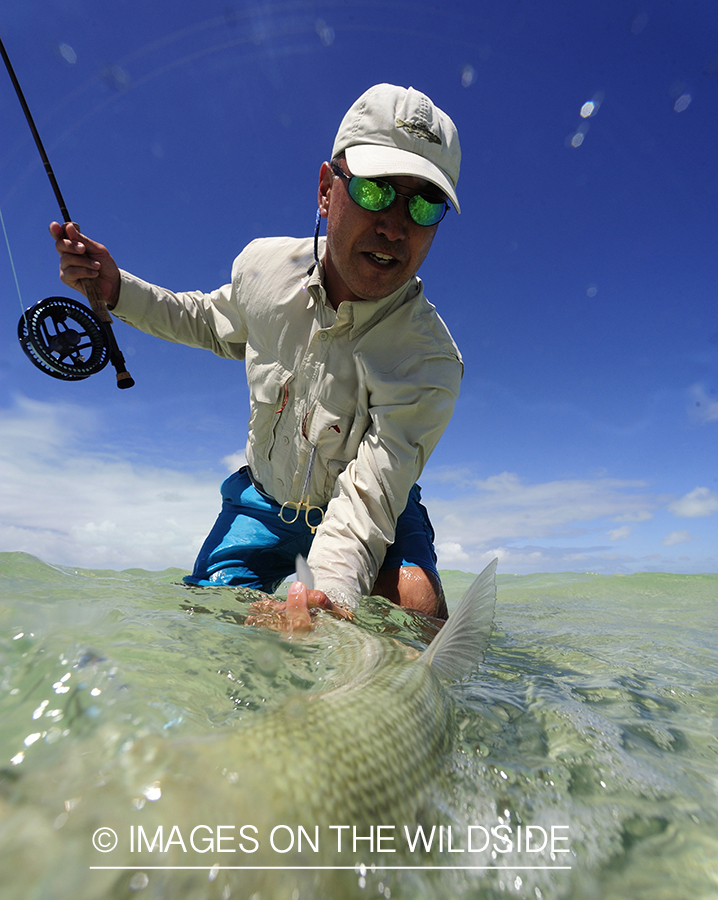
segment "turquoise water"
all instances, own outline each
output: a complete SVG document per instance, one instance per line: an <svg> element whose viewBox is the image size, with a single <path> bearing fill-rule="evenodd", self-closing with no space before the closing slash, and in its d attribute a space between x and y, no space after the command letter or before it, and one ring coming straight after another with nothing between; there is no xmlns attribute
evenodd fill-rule
<svg viewBox="0 0 718 900"><path fill-rule="evenodd" d="M291 637L244 625L247 607L236 591L190 589L178 583L181 572L104 572L52 567L24 554L0 554L0 864L4 898L164 897L181 898L287 897L534 898L697 900L718 896L718 576L602 575L499 576L495 628L484 663L474 678L450 689L456 709L457 738L433 790L432 804L453 827L453 844L422 855L357 853L354 871L287 873L279 880L209 867L225 860L215 854L203 873L158 873L146 865L110 874L88 868L106 861L91 846L92 835L106 820L132 825L132 815L159 806L155 782L138 781L142 789L117 787L116 769L124 767L127 778L150 776L149 748L195 743L195 758L209 766L211 740L248 726L286 698L320 694L356 664L333 624L319 621L313 635ZM434 630L425 621L372 600L360 617L360 627L406 646L408 655L427 644ZM105 810L83 813L84 797L104 779L112 787ZM523 852L495 838L484 853L482 830L503 825L516 841L523 834ZM456 602L472 576L445 573L449 602ZM204 795L201 802L222 810L227 798ZM193 810L185 806L172 812L190 822ZM554 847L538 848L554 826ZM530 853L524 844L528 826L535 840Z"/></svg>

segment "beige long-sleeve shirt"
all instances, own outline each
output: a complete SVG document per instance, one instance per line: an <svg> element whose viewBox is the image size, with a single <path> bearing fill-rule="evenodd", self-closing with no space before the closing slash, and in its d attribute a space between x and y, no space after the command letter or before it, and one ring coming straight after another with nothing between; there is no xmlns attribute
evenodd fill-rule
<svg viewBox="0 0 718 900"><path fill-rule="evenodd" d="M460 353L435 308L425 299L421 281L416 277L383 300L343 302L335 312L323 291L321 264L307 275L312 259L312 239L271 238L252 241L234 261L231 283L208 294L197 292L173 293L123 272L120 299L113 312L118 318L161 338L207 349L225 358L245 359L251 406L246 455L254 477L278 503L300 500L313 446L317 446L309 484L310 504L327 507L325 518L316 533L308 560L317 587L348 607L370 591L412 487L450 419L459 390L462 368Z"/></svg>

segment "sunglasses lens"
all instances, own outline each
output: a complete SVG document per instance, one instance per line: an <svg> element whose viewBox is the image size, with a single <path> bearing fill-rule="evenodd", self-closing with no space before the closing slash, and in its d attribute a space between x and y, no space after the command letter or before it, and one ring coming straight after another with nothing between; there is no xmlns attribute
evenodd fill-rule
<svg viewBox="0 0 718 900"><path fill-rule="evenodd" d="M393 201L396 195L394 190L387 182L369 180L355 175L349 182L348 187L349 194L356 203L365 209L373 211L377 211L387 208Z"/></svg>
<svg viewBox="0 0 718 900"><path fill-rule="evenodd" d="M388 208L394 201L396 197L396 192L393 186L387 182L379 180L373 180L357 176L348 176L340 170L335 170L338 175L348 178L348 191L350 196L358 205L367 210L378 211ZM408 199L409 214L414 222L422 226L433 226L442 220L447 210L446 202L433 202L417 194Z"/></svg>
<svg viewBox="0 0 718 900"><path fill-rule="evenodd" d="M431 202L420 195L415 195L409 202L409 211L412 218L417 224L424 226L431 226L436 224L444 217L446 209L446 204Z"/></svg>

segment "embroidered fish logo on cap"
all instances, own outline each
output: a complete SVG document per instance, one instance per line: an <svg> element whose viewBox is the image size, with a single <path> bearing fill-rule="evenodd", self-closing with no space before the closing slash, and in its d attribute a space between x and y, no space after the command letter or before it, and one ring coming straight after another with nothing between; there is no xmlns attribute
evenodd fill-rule
<svg viewBox="0 0 718 900"><path fill-rule="evenodd" d="M408 122L398 117L397 116L396 121L397 128L404 128L409 132L415 136L433 143L441 144L442 142L440 137L430 130L426 124L422 122Z"/></svg>

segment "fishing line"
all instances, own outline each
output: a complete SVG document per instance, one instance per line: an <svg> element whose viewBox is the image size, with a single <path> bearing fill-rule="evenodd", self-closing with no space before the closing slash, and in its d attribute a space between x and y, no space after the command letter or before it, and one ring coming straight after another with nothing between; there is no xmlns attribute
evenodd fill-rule
<svg viewBox="0 0 718 900"><path fill-rule="evenodd" d="M87 277L81 283L91 308L75 300L61 297L46 298L22 314L18 327L18 337L22 348L32 363L47 374L63 380L81 380L101 370L110 361L116 370L117 386L122 389L131 387L135 383L128 371L112 330L112 319L95 280ZM63 197L21 88L3 43L0 38L0 52L31 131L60 209L64 224L72 222ZM11 252L9 253L22 308L23 304ZM10 248L3 220L3 229L9 252Z"/></svg>
<svg viewBox="0 0 718 900"><path fill-rule="evenodd" d="M0 208L0 223L1 223L13 275L23 317L25 316L25 309L22 298L19 282L8 236L1 207Z"/></svg>

